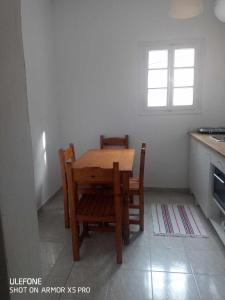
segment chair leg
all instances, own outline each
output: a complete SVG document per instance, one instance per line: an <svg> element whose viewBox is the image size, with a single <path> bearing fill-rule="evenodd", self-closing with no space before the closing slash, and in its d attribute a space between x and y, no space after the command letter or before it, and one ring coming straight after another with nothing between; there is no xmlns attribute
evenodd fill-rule
<svg viewBox="0 0 225 300"><path fill-rule="evenodd" d="M69 206L68 199L64 198L64 218L65 228L70 228L70 224L69 211Z"/></svg>
<svg viewBox="0 0 225 300"><path fill-rule="evenodd" d="M78 261L80 260L79 249L79 227L77 223L76 222L72 228L72 241L73 257L74 261Z"/></svg>
<svg viewBox="0 0 225 300"><path fill-rule="evenodd" d="M115 231L116 244L117 260L117 264L122 264L122 242L123 244L122 239L122 226L121 222L119 222L116 224Z"/></svg>
<svg viewBox="0 0 225 300"><path fill-rule="evenodd" d="M139 196L139 198L140 204L139 202L140 208L140 230L143 231L144 231L144 194L142 191Z"/></svg>

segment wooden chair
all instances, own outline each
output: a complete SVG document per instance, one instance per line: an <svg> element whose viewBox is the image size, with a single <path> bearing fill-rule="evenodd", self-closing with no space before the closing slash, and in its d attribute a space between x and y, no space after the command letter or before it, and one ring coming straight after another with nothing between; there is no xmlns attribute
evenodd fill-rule
<svg viewBox="0 0 225 300"><path fill-rule="evenodd" d="M66 174L66 162L71 162L76 160L75 151L74 145L71 143L68 148L64 149L59 149L58 152L59 156L61 173L63 190L64 200L64 219L65 227L68 228L70 227L69 208L68 193L68 186Z"/></svg>
<svg viewBox="0 0 225 300"><path fill-rule="evenodd" d="M143 231L144 229L144 174L145 160L146 144L142 143L140 159L140 162L139 177L130 177L129 182L129 191L130 201L129 208L138 209L139 213L138 216L138 220L134 219L130 219L129 222L131 224L139 224L140 226L140 230ZM138 204L134 204L133 199L133 195L138 195Z"/></svg>
<svg viewBox="0 0 225 300"><path fill-rule="evenodd" d="M103 169L96 167L77 169L72 168L71 164L66 164L69 192L70 218L72 234L72 243L74 260L80 260L79 249L86 232L79 233L79 224L86 224L85 231L89 230L90 231L94 230L101 231L110 231L115 230L115 234L117 257L117 263L122 263L122 204L120 193L120 183L119 164L114 162L113 169ZM95 194L79 194L78 185L100 185L102 186L111 184L113 188L113 192L111 194L99 192ZM109 226L104 226L104 222L110 223L114 223L115 227ZM95 223L99 223L95 225L89 225L89 223Z"/></svg>
<svg viewBox="0 0 225 300"><path fill-rule="evenodd" d="M101 135L100 138L100 147L101 149L113 147L122 147L128 149L129 145L129 136L127 135L124 136L126 137L109 137L107 138L103 136L105 135Z"/></svg>

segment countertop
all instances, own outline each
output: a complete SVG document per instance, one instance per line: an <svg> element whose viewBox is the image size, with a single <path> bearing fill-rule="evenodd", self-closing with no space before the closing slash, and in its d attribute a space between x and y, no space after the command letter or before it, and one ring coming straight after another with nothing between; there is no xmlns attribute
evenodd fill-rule
<svg viewBox="0 0 225 300"><path fill-rule="evenodd" d="M191 136L202 143L220 154L225 157L225 142L218 142L213 139L210 134L192 133L190 133Z"/></svg>

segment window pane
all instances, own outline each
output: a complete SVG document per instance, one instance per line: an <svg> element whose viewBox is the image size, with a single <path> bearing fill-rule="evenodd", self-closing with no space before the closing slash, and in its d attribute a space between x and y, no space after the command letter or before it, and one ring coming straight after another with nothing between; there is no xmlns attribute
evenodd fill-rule
<svg viewBox="0 0 225 300"><path fill-rule="evenodd" d="M166 106L167 104L167 89L149 89L148 92L148 106L151 107L159 107Z"/></svg>
<svg viewBox="0 0 225 300"><path fill-rule="evenodd" d="M194 66L195 53L195 49L194 48L191 48L187 49L176 49L175 51L174 66L177 67L190 67Z"/></svg>
<svg viewBox="0 0 225 300"><path fill-rule="evenodd" d="M148 88L156 88L167 87L167 75L168 71L166 70L149 70L148 73Z"/></svg>
<svg viewBox="0 0 225 300"><path fill-rule="evenodd" d="M148 65L149 69L158 68L167 68L168 64L168 50L155 50L153 51L149 51L149 58L148 56L149 61Z"/></svg>
<svg viewBox="0 0 225 300"><path fill-rule="evenodd" d="M194 69L192 68L188 69L175 69L174 72L174 86L176 87L193 86L194 84Z"/></svg>
<svg viewBox="0 0 225 300"><path fill-rule="evenodd" d="M193 88L174 88L173 99L173 104L174 106L178 106L193 105Z"/></svg>

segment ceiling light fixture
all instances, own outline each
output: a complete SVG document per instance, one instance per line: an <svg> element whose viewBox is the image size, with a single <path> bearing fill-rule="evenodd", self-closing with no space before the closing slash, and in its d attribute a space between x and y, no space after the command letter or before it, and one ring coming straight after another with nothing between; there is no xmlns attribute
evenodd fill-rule
<svg viewBox="0 0 225 300"><path fill-rule="evenodd" d="M195 17L199 15L203 12L203 0L171 0L171 6L169 14L170 17L177 19L187 19ZM222 1L223 2L225 1L223 0L219 0L218 2Z"/></svg>

